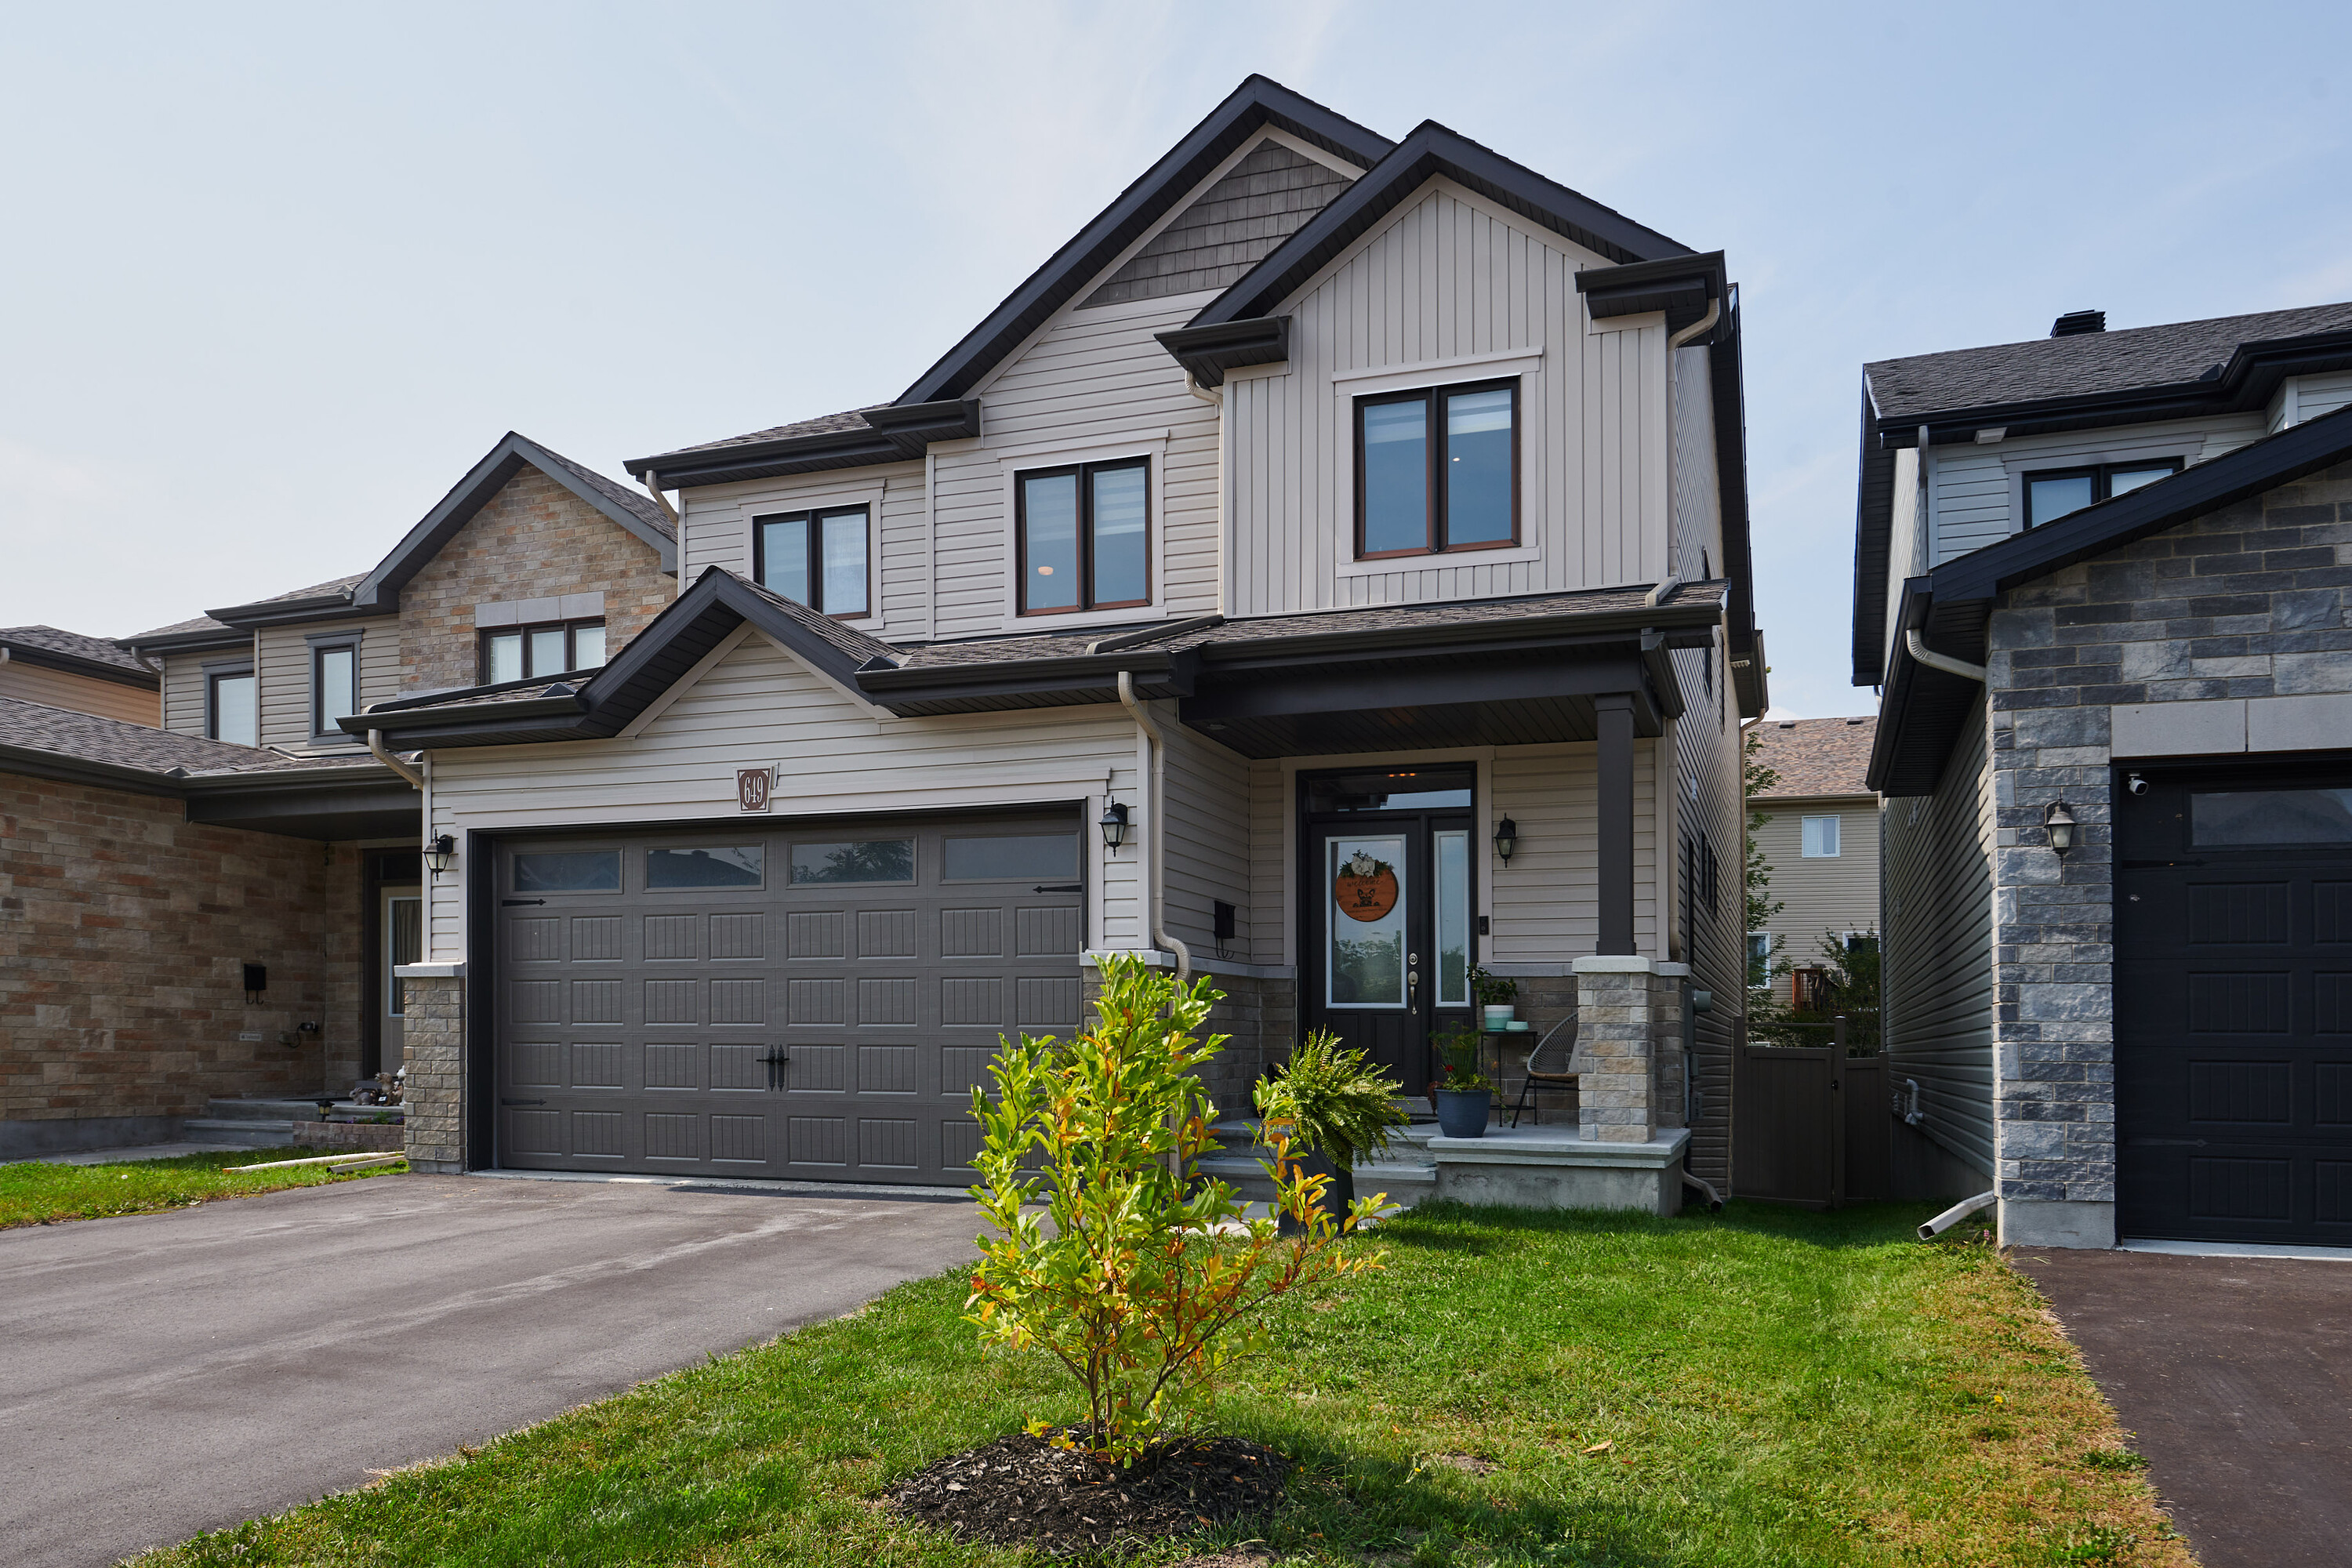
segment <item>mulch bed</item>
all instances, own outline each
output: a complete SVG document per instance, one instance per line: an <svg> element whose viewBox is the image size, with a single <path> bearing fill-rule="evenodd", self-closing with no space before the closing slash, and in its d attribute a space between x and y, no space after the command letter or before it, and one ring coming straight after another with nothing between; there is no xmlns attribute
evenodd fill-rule
<svg viewBox="0 0 2352 1568"><path fill-rule="evenodd" d="M1051 1445L1046 1439L1020 1433L940 1460L892 1489L889 1503L899 1513L967 1538L1005 1544L1027 1544L1050 1554L1066 1556L1179 1536L1237 1518L1270 1512L1278 1503L1292 1461L1266 1446L1236 1437L1176 1439L1155 1445L1131 1467L1120 1468Z"/></svg>

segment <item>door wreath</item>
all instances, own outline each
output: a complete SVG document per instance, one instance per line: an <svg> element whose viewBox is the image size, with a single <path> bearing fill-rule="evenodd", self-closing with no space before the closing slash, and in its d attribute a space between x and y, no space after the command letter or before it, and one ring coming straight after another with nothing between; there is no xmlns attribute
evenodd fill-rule
<svg viewBox="0 0 2352 1568"><path fill-rule="evenodd" d="M1399 893L1397 878L1392 867L1360 849L1341 864L1333 884L1335 902L1342 912L1360 922L1375 922L1385 917L1395 906Z"/></svg>

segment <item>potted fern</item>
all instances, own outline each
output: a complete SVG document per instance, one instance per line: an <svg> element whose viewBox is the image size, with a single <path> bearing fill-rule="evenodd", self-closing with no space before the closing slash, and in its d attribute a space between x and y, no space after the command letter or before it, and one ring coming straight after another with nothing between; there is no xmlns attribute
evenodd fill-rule
<svg viewBox="0 0 2352 1568"><path fill-rule="evenodd" d="M1354 1198L1354 1166L1386 1150L1391 1129L1411 1120L1395 1100L1402 1089L1368 1058L1364 1049L1345 1049L1336 1035L1319 1029L1309 1034L1275 1075L1259 1079L1252 1092L1255 1107L1267 1128L1283 1130L1305 1152L1291 1159L1303 1173L1327 1176L1319 1209L1327 1215L1346 1215Z"/></svg>
<svg viewBox="0 0 2352 1568"><path fill-rule="evenodd" d="M1484 1135L1491 1117L1495 1085L1480 1069L1480 1033L1464 1022L1454 1022L1439 1032L1433 1040L1441 1063L1438 1076L1428 1088L1443 1134L1450 1138L1476 1138Z"/></svg>

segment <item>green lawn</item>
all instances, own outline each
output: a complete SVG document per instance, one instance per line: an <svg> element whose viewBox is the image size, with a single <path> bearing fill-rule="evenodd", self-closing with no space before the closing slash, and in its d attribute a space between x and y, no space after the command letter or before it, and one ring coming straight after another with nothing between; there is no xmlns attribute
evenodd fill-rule
<svg viewBox="0 0 2352 1568"><path fill-rule="evenodd" d="M2029 1287L1984 1246L1912 1240L1922 1210L1882 1205L1822 1217L1738 1204L1723 1216L1671 1220L1425 1207L1378 1231L1391 1267L1329 1300L1286 1304L1276 1323L1279 1350L1230 1394L1214 1424L1280 1446L1303 1460L1285 1512L1265 1524L1150 1552L1146 1563L1253 1539L1285 1564L1728 1564L2189 1563L2164 1525L2104 1405ZM1067 1418L1072 1395L1034 1364L977 1355L954 1276L898 1288L860 1312L695 1368L379 1484L142 1559L144 1568L200 1564L999 1564L1024 1561L1019 1552L967 1547L896 1522L873 1500L897 1476L1016 1427L1024 1413Z"/></svg>
<svg viewBox="0 0 2352 1568"><path fill-rule="evenodd" d="M81 1165L31 1162L0 1164L0 1228L168 1210L191 1206L213 1199L350 1180L404 1169L399 1165L379 1166L350 1175L332 1175L315 1166L241 1174L226 1172L224 1167L315 1156L327 1152L306 1147L268 1150L222 1150L165 1159Z"/></svg>

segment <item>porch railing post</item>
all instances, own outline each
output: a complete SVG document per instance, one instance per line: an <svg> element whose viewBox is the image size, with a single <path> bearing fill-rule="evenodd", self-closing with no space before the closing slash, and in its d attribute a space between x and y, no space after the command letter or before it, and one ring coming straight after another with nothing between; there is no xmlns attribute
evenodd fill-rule
<svg viewBox="0 0 2352 1568"><path fill-rule="evenodd" d="M1594 698L1597 722L1598 952L1603 955L1631 955L1636 952L1634 934L1634 879L1633 697L1630 694L1608 694Z"/></svg>

